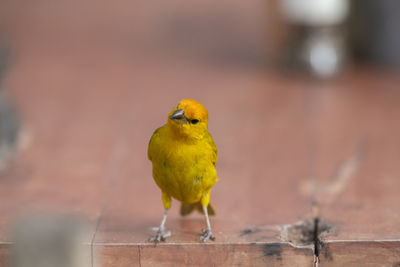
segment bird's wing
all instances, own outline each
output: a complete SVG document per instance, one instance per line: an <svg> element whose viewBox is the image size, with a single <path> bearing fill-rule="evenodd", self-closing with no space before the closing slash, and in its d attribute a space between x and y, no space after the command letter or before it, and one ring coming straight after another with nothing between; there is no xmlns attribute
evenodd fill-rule
<svg viewBox="0 0 400 267"><path fill-rule="evenodd" d="M149 142L148 149L148 159L151 160L152 160L153 156L155 152L156 150L157 152L157 147L159 143L160 137L160 132L162 127L161 127L157 129L156 129L151 138Z"/></svg>
<svg viewBox="0 0 400 267"><path fill-rule="evenodd" d="M206 136L205 134L205 139L207 143L208 143L211 148L211 153L212 151L211 158L212 162L215 166L218 158L218 155L217 148L211 135L207 132Z"/></svg>

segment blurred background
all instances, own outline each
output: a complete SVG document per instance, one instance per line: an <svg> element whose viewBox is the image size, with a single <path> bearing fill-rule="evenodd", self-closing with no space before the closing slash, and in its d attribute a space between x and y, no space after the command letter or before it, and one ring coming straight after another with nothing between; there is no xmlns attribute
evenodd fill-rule
<svg viewBox="0 0 400 267"><path fill-rule="evenodd" d="M0 265L12 262L13 266L54 266L46 253L24 253L39 243L45 248L54 242L65 242L65 246L53 247L54 251L74 251L77 245L64 236L80 237L88 247L90 260L96 266L112 266L116 259L111 252L97 251L94 244L112 242L144 242L150 234L148 227L157 225L162 214L159 192L151 177L151 167L147 159L147 144L153 130L165 123L168 112L183 98L193 98L204 104L210 112L209 128L219 148L219 180L212 197L219 212L215 222L220 241L235 240L230 232L250 224L275 225L289 223L311 216L312 207L319 207L319 216L326 216L358 237L370 237L354 226L370 219L366 211L386 204L387 210L373 217L371 224L382 230L382 237L392 237L391 228L385 224L400 213L393 200L400 170L397 166L400 130L398 124L400 97L400 2L393 0L330 0L166 1L49 1L1 0L0 7ZM177 235L171 240L190 242L198 239L193 233L201 229L201 219L181 221L176 211L168 224ZM48 239L28 233L47 232L42 225L65 225L51 228ZM35 254L37 265L20 260ZM348 215L335 216L349 203ZM15 240L18 244L13 252L8 248ZM63 259L74 257L60 252ZM35 229L24 234L23 229ZM324 214L324 205L330 208Z"/></svg>

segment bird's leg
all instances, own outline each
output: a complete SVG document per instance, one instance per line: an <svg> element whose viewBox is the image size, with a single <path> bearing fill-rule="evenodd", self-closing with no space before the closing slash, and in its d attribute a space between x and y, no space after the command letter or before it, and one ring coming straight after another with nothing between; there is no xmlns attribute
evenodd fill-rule
<svg viewBox="0 0 400 267"><path fill-rule="evenodd" d="M203 206L203 210L206 218L207 228L204 230L203 231L202 235L200 236L200 240L204 242L208 240L208 239L215 240L215 238L212 233L210 223L208 214L208 210L207 206Z"/></svg>
<svg viewBox="0 0 400 267"><path fill-rule="evenodd" d="M155 241L153 242L157 243L161 241L165 241L165 238L171 235L171 232L169 231L165 232L165 230L164 226L167 218L168 211L167 207L164 211L164 213L163 218L159 227L152 228L157 232L157 233L155 237L150 238L150 241Z"/></svg>

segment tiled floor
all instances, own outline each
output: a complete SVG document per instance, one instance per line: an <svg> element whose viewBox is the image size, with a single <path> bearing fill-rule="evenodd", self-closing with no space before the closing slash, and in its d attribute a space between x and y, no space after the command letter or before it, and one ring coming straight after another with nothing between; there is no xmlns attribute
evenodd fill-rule
<svg viewBox="0 0 400 267"><path fill-rule="evenodd" d="M9 39L16 53L3 87L19 110L22 126L19 150L0 177L0 262L6 257L10 240L8 230L14 217L22 213L42 211L67 213L82 216L90 224L86 242L92 246L93 266L176 265L260 265L268 263L274 266L312 266L314 242L307 247L293 247L280 237L283 225L317 217L321 218L320 229L326 221L332 228L328 234L323 235L320 256L323 266L356 266L361 261L388 266L399 261L400 246L399 165L400 105L399 76L369 69L350 69L332 81L316 81L309 78L239 65L232 67L173 59L167 55L142 54L133 49L104 44L92 47L80 32L81 39L70 41L47 33L53 29L39 23L55 18L31 7L33 11L18 9L26 23L36 30L35 34L29 33L19 20L8 19ZM182 219L178 214L179 205L175 201L166 225L174 234L165 243L155 246L146 240L152 233L149 228L158 224L163 211L159 191L151 177L151 166L146 153L148 141L154 129L165 123L167 113L183 98L194 98L203 103L211 113L209 129L219 149L218 173L220 180L212 191L212 201L217 210L217 216L211 219L217 240L204 245L197 240L205 221L199 214Z"/></svg>

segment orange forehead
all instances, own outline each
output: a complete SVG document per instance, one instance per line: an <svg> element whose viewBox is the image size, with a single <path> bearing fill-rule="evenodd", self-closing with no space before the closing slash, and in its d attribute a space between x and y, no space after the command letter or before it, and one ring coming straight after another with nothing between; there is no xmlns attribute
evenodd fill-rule
<svg viewBox="0 0 400 267"><path fill-rule="evenodd" d="M191 119L208 120L208 112L204 106L200 103L194 100L190 99L184 99L178 104L177 108L180 109L184 109L185 115L187 118Z"/></svg>

